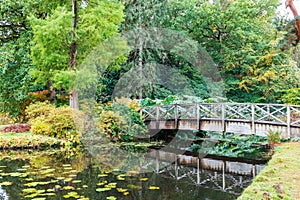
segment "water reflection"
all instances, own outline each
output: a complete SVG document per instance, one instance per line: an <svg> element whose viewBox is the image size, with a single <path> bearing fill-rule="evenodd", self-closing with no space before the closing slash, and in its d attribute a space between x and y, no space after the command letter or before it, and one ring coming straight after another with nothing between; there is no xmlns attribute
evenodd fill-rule
<svg viewBox="0 0 300 200"><path fill-rule="evenodd" d="M0 199L10 199L14 200L23 199L32 199L36 198L53 200L58 199L89 199L93 200L102 199L122 199L126 200L137 199L192 199L235 199L245 187L251 182L252 178L260 169L260 165L252 164L252 175L246 166L242 167L237 163L221 160L217 160L209 158L202 159L181 155L174 155L154 150L147 153L148 157L143 159L143 162L137 162L136 171L123 171L120 169L115 169L107 168L104 163L99 162L99 158L92 157L85 152L79 152L76 157L69 159L64 158L62 154L57 150L52 150L48 151L13 151L0 153ZM244 169L243 173L239 173L240 169Z"/></svg>

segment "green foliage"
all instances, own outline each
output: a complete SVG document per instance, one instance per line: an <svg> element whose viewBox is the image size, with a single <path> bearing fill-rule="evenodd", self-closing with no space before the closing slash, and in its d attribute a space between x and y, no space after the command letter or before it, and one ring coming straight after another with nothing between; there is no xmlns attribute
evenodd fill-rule
<svg viewBox="0 0 300 200"><path fill-rule="evenodd" d="M119 99L115 99L117 100L112 103L108 103L100 115L99 119L99 123L100 131L107 136L113 141L130 141L134 139L134 137L140 136L146 134L146 128L143 122L139 113L140 106L136 101L123 98Z"/></svg>
<svg viewBox="0 0 300 200"><path fill-rule="evenodd" d="M75 124L74 117L75 116L80 118L81 113L70 108L66 106L59 107L57 108L48 102L37 102L39 103L32 104L28 107L26 111L28 119L31 126L31 132L35 134L40 134L54 137L60 139L64 139L64 146L72 147L80 144L80 138L81 134L77 129Z"/></svg>
<svg viewBox="0 0 300 200"><path fill-rule="evenodd" d="M28 120L31 125L32 123L32 119L33 121L37 118L43 116L47 116L49 115L51 111L55 109L55 105L48 103L50 102L44 101L46 102L37 102L30 105L26 108L26 117Z"/></svg>
<svg viewBox="0 0 300 200"><path fill-rule="evenodd" d="M224 139L221 134L216 134L208 133L210 140L205 140L200 144L192 144L189 148L190 150L199 152L200 153L216 154L217 155L235 157L240 157L259 158L263 157L263 153L266 151L263 146L267 144L267 138L263 137L251 135L247 136L241 136L234 134L226 133Z"/></svg>
<svg viewBox="0 0 300 200"><path fill-rule="evenodd" d="M287 89L286 94L285 93L282 97L282 100L285 104L300 105L300 88L293 88L288 90Z"/></svg>
<svg viewBox="0 0 300 200"><path fill-rule="evenodd" d="M5 44L0 47L0 92L0 108L1 112L9 114L14 117L18 116L23 110L23 103L25 103L28 97L28 88L30 84L30 77L28 73L32 65L28 56L29 48L26 44L31 36L28 34L23 34L20 38L15 41L11 41Z"/></svg>
<svg viewBox="0 0 300 200"><path fill-rule="evenodd" d="M267 135L267 140L268 138L269 143L274 143L272 144L279 143L281 141L281 137L282 133L281 131L277 131L269 130L266 135Z"/></svg>
<svg viewBox="0 0 300 200"><path fill-rule="evenodd" d="M294 69L294 65L290 62L291 58L288 52L282 52L279 48L279 39L282 33L273 26L274 12L277 6L277 1L273 0L263 1L244 1L240 0L234 1L206 1L200 2L196 1L182 1L172 0L169 5L170 11L173 15L168 15L167 22L178 30L188 30L189 36L198 41L206 49L213 59L218 65L226 84L226 91L227 97L231 100L239 102L280 102L280 98L284 91L296 85L298 77Z"/></svg>
<svg viewBox="0 0 300 200"><path fill-rule="evenodd" d="M78 74L69 70L69 48L72 42L70 36L72 30L71 23L72 19L71 4L64 4L64 6L55 8L49 17L42 19L32 16L30 20L33 30L34 37L32 42L31 55L33 62L38 68L31 70L31 75L36 78L36 82L46 83L49 79L53 81L54 87L61 88L68 90L75 85L74 81L79 79L75 78ZM118 32L118 27L122 20L123 10L123 5L115 1L88 1L85 6L81 5L78 8L78 16L77 27L75 35L75 41L77 45L77 62L78 70L80 70L80 65L86 58L90 54L93 49L99 45L105 40ZM85 73L85 78L78 82L84 81L85 84L90 79L86 77L87 74Z"/></svg>

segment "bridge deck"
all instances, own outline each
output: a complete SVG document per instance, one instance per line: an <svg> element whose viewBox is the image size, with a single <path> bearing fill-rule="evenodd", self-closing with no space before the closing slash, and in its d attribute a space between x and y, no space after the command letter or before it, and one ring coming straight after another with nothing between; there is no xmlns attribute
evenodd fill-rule
<svg viewBox="0 0 300 200"><path fill-rule="evenodd" d="M270 130L282 132L282 137L287 138L300 137L300 106L296 106L280 104L254 104L232 103L206 103L200 104L178 104L144 107L141 111L145 119L147 125L149 129L194 130L199 130L223 132L231 132L241 134L252 134L264 136Z"/></svg>

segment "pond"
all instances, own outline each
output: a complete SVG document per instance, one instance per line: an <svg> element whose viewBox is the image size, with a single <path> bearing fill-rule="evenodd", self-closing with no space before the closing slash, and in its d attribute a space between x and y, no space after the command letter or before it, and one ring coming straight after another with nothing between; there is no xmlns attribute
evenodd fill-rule
<svg viewBox="0 0 300 200"><path fill-rule="evenodd" d="M0 151L0 199L6 200L31 199L39 200L46 199L89 199L93 200L104 199L174 199L207 199L236 199L247 186L251 183L252 179L263 167L264 163L245 162L211 158L202 158L186 155L180 155L160 150L151 149L144 155L142 160L140 154L134 155L130 160L127 156L119 157L108 165L107 160L106 152L104 151L96 155L89 152L79 152L72 159L63 157L64 153L58 150L53 150L43 151L33 150L11 151Z"/></svg>

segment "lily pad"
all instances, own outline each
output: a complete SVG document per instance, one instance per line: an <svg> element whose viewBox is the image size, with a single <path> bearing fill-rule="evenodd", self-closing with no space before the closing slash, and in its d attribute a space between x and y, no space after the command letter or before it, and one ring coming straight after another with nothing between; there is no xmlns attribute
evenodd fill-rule
<svg viewBox="0 0 300 200"><path fill-rule="evenodd" d="M98 192L102 192L111 190L111 188L97 188L96 191Z"/></svg>
<svg viewBox="0 0 300 200"><path fill-rule="evenodd" d="M0 186L9 186L13 184L12 182L2 182L1 184L0 182Z"/></svg>
<svg viewBox="0 0 300 200"><path fill-rule="evenodd" d="M150 186L149 189L152 190L159 190L160 188L156 186Z"/></svg>

